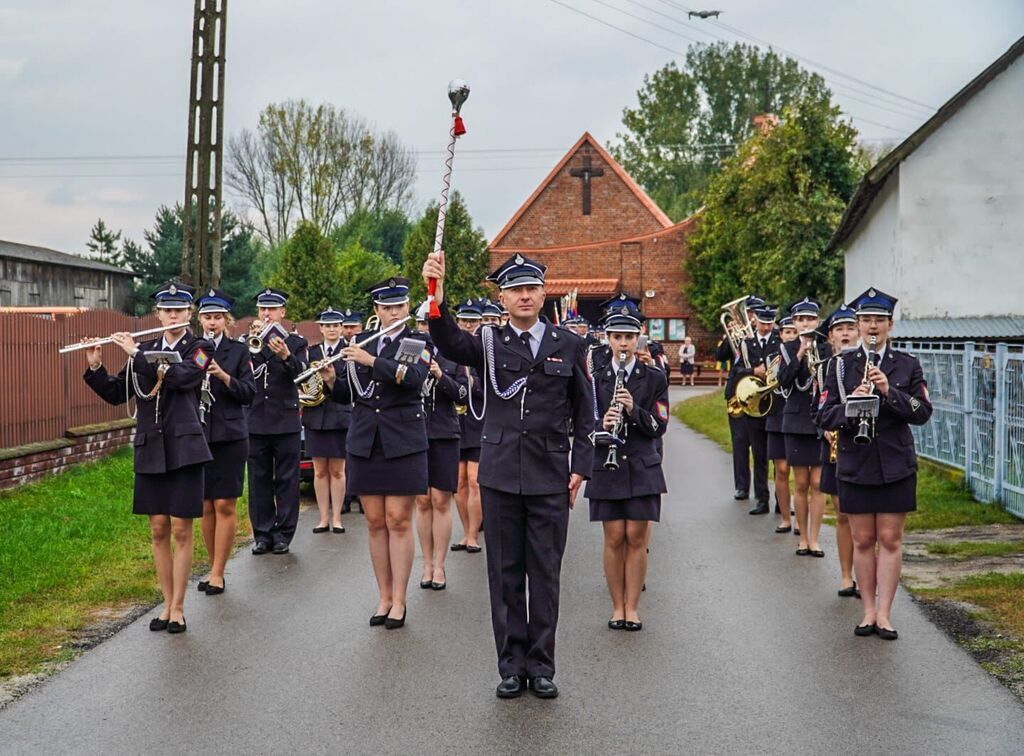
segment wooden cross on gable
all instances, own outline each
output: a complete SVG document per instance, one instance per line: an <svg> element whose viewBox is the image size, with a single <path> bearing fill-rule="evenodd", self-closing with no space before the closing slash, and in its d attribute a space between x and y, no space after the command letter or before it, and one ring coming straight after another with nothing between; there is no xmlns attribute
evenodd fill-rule
<svg viewBox="0 0 1024 756"><path fill-rule="evenodd" d="M582 179L582 215L591 215L591 178L603 176L605 172L600 168L593 168L591 164L591 157L588 151L584 151L582 158L582 169L570 169L570 175L574 177Z"/></svg>

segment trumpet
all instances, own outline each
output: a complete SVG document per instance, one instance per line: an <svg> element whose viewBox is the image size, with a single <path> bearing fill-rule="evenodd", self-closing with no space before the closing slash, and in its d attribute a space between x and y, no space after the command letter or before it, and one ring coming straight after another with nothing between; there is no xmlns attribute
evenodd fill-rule
<svg viewBox="0 0 1024 756"><path fill-rule="evenodd" d="M878 397L871 397L875 400L873 406L873 415L866 411L857 415L859 421L858 430L853 441L859 445L866 445L871 443L875 434L875 420L878 410ZM874 391L874 384L870 381L868 374L871 368L875 366L877 358L877 336L871 335L868 340L868 348L864 374L861 385L868 389L870 396Z"/></svg>
<svg viewBox="0 0 1024 756"><path fill-rule="evenodd" d="M65 346L59 349L59 354L63 354L106 344L114 342L112 336L110 337L93 339ZM172 330L183 329L188 327L188 323L181 323L153 328L129 334L134 339L145 336Z"/></svg>
<svg viewBox="0 0 1024 756"><path fill-rule="evenodd" d="M800 333L798 337L810 339L810 343L804 354L809 372L813 373L819 365L826 361L820 357L817 341L818 333L816 329L812 329Z"/></svg>
<svg viewBox="0 0 1024 756"><path fill-rule="evenodd" d="M205 425L207 415L212 409L212 405L216 401L211 388L211 377L208 369L204 374L200 392L199 415L200 422ZM212 342L216 335L211 331L204 333L204 338Z"/></svg>

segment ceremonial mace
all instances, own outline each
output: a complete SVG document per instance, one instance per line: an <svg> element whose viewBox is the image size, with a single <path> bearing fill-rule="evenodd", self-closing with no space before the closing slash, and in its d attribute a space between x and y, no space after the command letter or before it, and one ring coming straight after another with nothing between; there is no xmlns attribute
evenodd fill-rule
<svg viewBox="0 0 1024 756"><path fill-rule="evenodd" d="M462 106L468 98L470 90L468 83L460 79L454 79L448 85L448 96L452 106L452 122L442 181L442 186L434 244L434 255L441 252L452 169L457 138L466 132L460 113ZM441 316L435 297L437 280L432 278L428 282L429 319L436 319Z"/></svg>

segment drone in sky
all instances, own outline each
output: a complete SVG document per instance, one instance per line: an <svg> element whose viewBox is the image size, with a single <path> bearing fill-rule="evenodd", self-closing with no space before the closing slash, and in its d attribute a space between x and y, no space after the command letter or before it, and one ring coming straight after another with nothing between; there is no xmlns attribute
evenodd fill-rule
<svg viewBox="0 0 1024 756"><path fill-rule="evenodd" d="M704 10L700 11L688 11L688 19L695 16L701 19L718 18L723 11L718 10Z"/></svg>

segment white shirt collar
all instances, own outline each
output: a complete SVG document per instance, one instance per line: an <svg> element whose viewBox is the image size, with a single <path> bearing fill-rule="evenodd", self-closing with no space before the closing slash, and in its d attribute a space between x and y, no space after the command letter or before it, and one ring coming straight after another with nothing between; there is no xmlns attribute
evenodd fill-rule
<svg viewBox="0 0 1024 756"><path fill-rule="evenodd" d="M162 351L173 351L184 336L184 334L172 343L169 342L167 333L166 332L162 338Z"/></svg>
<svg viewBox="0 0 1024 756"><path fill-rule="evenodd" d="M636 364L636 357L634 356L625 364L626 374L626 378L630 377ZM617 373L620 366L618 360L614 357L612 357L612 366L613 373Z"/></svg>
<svg viewBox="0 0 1024 756"><path fill-rule="evenodd" d="M219 347L224 337L223 331L222 333L213 338L212 340L214 344L216 350Z"/></svg>
<svg viewBox="0 0 1024 756"><path fill-rule="evenodd" d="M536 323L528 329L528 331L533 339L533 343L538 344L541 342L546 332L546 327L544 322L538 319ZM510 322L509 324L517 336L521 336L524 331L518 328Z"/></svg>
<svg viewBox="0 0 1024 756"><path fill-rule="evenodd" d="M340 337L337 341L333 342L324 341L323 346L324 354L329 349L333 349L337 350L341 342Z"/></svg>

